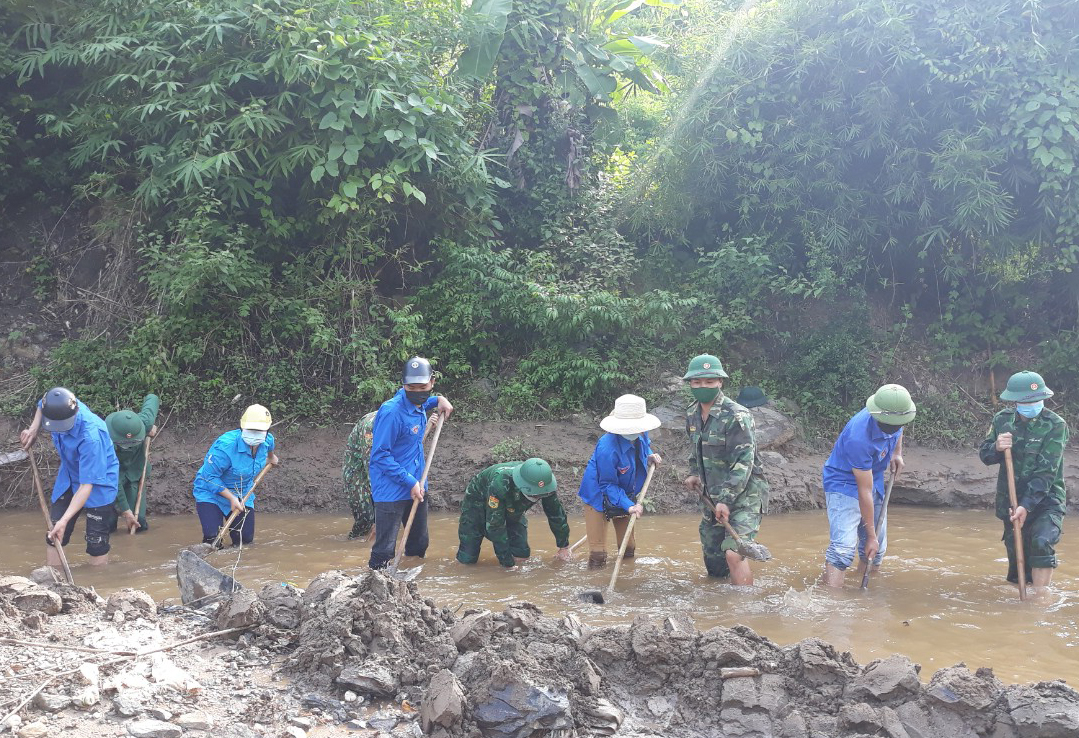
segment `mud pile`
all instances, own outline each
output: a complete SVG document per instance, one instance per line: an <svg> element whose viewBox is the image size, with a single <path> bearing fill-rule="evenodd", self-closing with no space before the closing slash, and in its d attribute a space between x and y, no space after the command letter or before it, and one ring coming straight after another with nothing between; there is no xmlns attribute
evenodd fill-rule
<svg viewBox="0 0 1079 738"><path fill-rule="evenodd" d="M415 585L368 572L354 578L333 571L318 577L304 594L297 645L286 666L293 676L321 689L340 689L419 705L423 731L444 738L463 736L522 738L533 735L720 736L795 738L886 736L893 738L1064 738L1079 735L1079 694L1061 682L1045 682L1030 686L1004 686L987 668L972 672L962 664L938 671L926 685L919 680L919 667L901 655L859 666L850 656L815 638L782 648L744 627L697 630L687 618L639 619L631 625L590 628L573 616L548 617L529 604L514 604L501 613L468 610L459 617L421 597Z"/></svg>

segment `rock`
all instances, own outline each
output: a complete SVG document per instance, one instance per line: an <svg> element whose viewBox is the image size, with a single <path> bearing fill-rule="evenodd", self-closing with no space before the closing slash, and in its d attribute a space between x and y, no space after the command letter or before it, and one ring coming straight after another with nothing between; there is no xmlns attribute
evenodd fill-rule
<svg viewBox="0 0 1079 738"><path fill-rule="evenodd" d="M43 692L39 692L34 699L34 704L40 709L50 712L57 712L65 709L71 705L71 699L67 696Z"/></svg>
<svg viewBox="0 0 1079 738"><path fill-rule="evenodd" d="M179 738L183 732L182 728L169 722L153 719L145 719L131 722L127 727L128 733L135 738Z"/></svg>
<svg viewBox="0 0 1079 738"><path fill-rule="evenodd" d="M1013 686L1005 689L1005 704L1020 738L1075 738L1079 733L1079 693L1060 681L1038 683L1032 686Z"/></svg>
<svg viewBox="0 0 1079 738"><path fill-rule="evenodd" d="M148 698L148 695L142 692L134 690L119 691L113 699L113 706L118 715L125 717L133 717L140 713Z"/></svg>
<svg viewBox="0 0 1079 738"><path fill-rule="evenodd" d="M762 451L781 448L795 438L797 431L797 427L791 419L773 407L763 406L748 409L753 417L758 449Z"/></svg>
<svg viewBox="0 0 1079 738"><path fill-rule="evenodd" d="M526 602L512 604L504 610L502 616L513 631L528 631L533 629L539 621L542 616L542 612L536 605Z"/></svg>
<svg viewBox="0 0 1079 738"><path fill-rule="evenodd" d="M384 697L390 697L394 695L400 685L396 676L392 674L384 667L376 663L349 663L336 678L337 683L363 694L369 694Z"/></svg>
<svg viewBox="0 0 1079 738"><path fill-rule="evenodd" d="M186 730L192 730L209 731L213 726L213 719L208 713L201 711L193 711L181 715L176 719L175 723L182 728Z"/></svg>
<svg viewBox="0 0 1079 738"><path fill-rule="evenodd" d="M235 592L244 588L231 577L222 573L192 550L184 548L177 557L177 578L182 604L203 607L223 599Z"/></svg>
<svg viewBox="0 0 1079 738"><path fill-rule="evenodd" d="M429 684L420 712L421 725L425 733L430 733L435 725L449 728L455 726L462 720L465 708L465 691L457 678L450 670L444 669L435 675Z"/></svg>
<svg viewBox="0 0 1079 738"><path fill-rule="evenodd" d="M27 614L40 612L49 615L56 615L62 610L63 602L60 595L24 577L14 576L0 577L0 594L10 597L13 605L21 612Z"/></svg>
<svg viewBox="0 0 1079 738"><path fill-rule="evenodd" d="M345 705L341 701L315 693L310 693L303 696L301 703L306 707L320 710L336 722L344 722L348 716Z"/></svg>
<svg viewBox="0 0 1079 738"><path fill-rule="evenodd" d="M582 721L589 729L590 734L604 736L615 735L618 731L625 719L625 713L605 699L599 699L594 706L586 707L583 712Z"/></svg>
<svg viewBox="0 0 1079 738"><path fill-rule="evenodd" d="M903 655L894 655L884 659L871 662L862 673L849 684L846 691L847 699L858 701L874 700L880 702L903 699L919 694L921 685L918 675L918 667Z"/></svg>
<svg viewBox="0 0 1079 738"><path fill-rule="evenodd" d="M729 666L742 666L751 664L756 654L753 644L733 630L722 626L718 626L710 629L702 634L700 638L700 657L712 669Z"/></svg>
<svg viewBox="0 0 1079 738"><path fill-rule="evenodd" d="M257 626L265 617L265 607L257 594L250 590L242 589L232 594L221 606L215 617L215 625L217 629L224 629Z"/></svg>
<svg viewBox="0 0 1079 738"><path fill-rule="evenodd" d="M542 687L531 683L518 676L511 676L500 686L491 685L485 700L475 705L474 716L485 735L497 738L527 738L537 732L548 734L561 730L573 732L574 724L567 695L550 688Z"/></svg>
<svg viewBox="0 0 1079 738"><path fill-rule="evenodd" d="M29 578L32 582L46 587L52 585L57 584L61 582L61 576L52 566L42 566L32 571Z"/></svg>
<svg viewBox="0 0 1079 738"><path fill-rule="evenodd" d="M98 685L100 677L100 670L98 666L92 663L83 663L78 670L79 675L85 685Z"/></svg>
<svg viewBox="0 0 1079 738"><path fill-rule="evenodd" d="M358 698L358 695L350 690L346 690L344 697L344 701L348 703L356 702Z"/></svg>
<svg viewBox="0 0 1079 738"><path fill-rule="evenodd" d="M787 648L783 651L789 655L800 677L809 684L818 686L831 684L844 685L856 672L856 667L848 652L840 656L834 647L818 638L809 638Z"/></svg>
<svg viewBox="0 0 1079 738"><path fill-rule="evenodd" d="M399 721L396 717L390 716L385 716L383 717L377 717L367 720L368 724L370 727L380 731L391 732L397 725Z"/></svg>
<svg viewBox="0 0 1079 738"><path fill-rule="evenodd" d="M202 685L183 669L177 666L163 653L156 653L151 656L152 665L151 670L151 677L154 682L187 694L198 694L202 689Z"/></svg>
<svg viewBox="0 0 1079 738"><path fill-rule="evenodd" d="M81 709L88 709L97 704L100 700L100 689L95 685L89 685L78 691L72 698L72 703L77 707Z"/></svg>
<svg viewBox="0 0 1079 738"><path fill-rule="evenodd" d="M315 721L310 718L301 716L291 716L287 718L289 723L304 730L309 730L314 727Z"/></svg>
<svg viewBox="0 0 1079 738"><path fill-rule="evenodd" d="M139 617L152 620L156 618L157 610L155 601L145 592L129 588L125 588L111 594L106 601L105 615L113 618L117 613L121 614L126 618L135 618Z"/></svg>
<svg viewBox="0 0 1079 738"><path fill-rule="evenodd" d="M746 710L762 710L774 714L781 714L787 706L788 697L782 676L774 674L766 674L761 677L738 677L724 680L722 684L721 701L722 708L736 707Z"/></svg>
<svg viewBox="0 0 1079 738"><path fill-rule="evenodd" d="M167 722L171 720L173 716L172 712L166 709L158 707L150 707L147 711L150 716L154 719Z"/></svg>
<svg viewBox="0 0 1079 738"><path fill-rule="evenodd" d="M22 718L16 714L12 714L5 719L2 725L0 725L0 732L9 729L12 733L16 733L22 724Z"/></svg>
<svg viewBox="0 0 1079 738"><path fill-rule="evenodd" d="M258 597L263 606L267 622L279 628L292 629L298 627L300 623L303 603L303 591L289 583L268 583L260 591Z"/></svg>
<svg viewBox="0 0 1079 738"><path fill-rule="evenodd" d="M480 610L482 611L468 613L450 628L449 633L459 651L466 651L479 649L489 640L493 625L493 616L489 610Z"/></svg>
<svg viewBox="0 0 1079 738"><path fill-rule="evenodd" d="M841 731L847 732L877 734L883 727L883 722L880 714L877 709L865 703L855 703L853 704L845 704L840 707L837 720L837 728Z"/></svg>
<svg viewBox="0 0 1079 738"><path fill-rule="evenodd" d="M19 738L45 738L51 731L49 726L45 723L41 721L36 721L27 724L18 729L18 734Z"/></svg>
<svg viewBox="0 0 1079 738"><path fill-rule="evenodd" d="M287 726L284 731L284 735L290 738L306 738L306 732L302 729L296 726Z"/></svg>

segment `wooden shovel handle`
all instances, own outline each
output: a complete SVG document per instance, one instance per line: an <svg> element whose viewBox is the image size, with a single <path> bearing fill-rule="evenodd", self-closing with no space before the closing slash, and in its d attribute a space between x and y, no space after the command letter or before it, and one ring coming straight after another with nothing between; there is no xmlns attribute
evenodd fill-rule
<svg viewBox="0 0 1079 738"><path fill-rule="evenodd" d="M395 574L398 569L404 550L419 504L419 500L414 499L410 511L403 533L398 542L394 558L389 568L389 574ZM419 482L421 489L425 486L444 421L444 416L438 412L434 434L427 457L423 474Z"/></svg>
<svg viewBox="0 0 1079 738"><path fill-rule="evenodd" d="M1018 574L1020 600L1026 600L1026 593L1025 558L1023 547L1022 527L1018 520L1012 520L1012 524ZM1004 452L1008 486L1010 510L1013 514L1018 506L1014 468L1011 448L1006 448Z"/></svg>
<svg viewBox="0 0 1079 738"><path fill-rule="evenodd" d="M32 473L33 482L46 524L46 535L52 530L53 524L49 507L45 499L43 488L33 449L28 450L28 456ZM62 540L52 540L53 546L58 553L66 577L69 584L74 584L73 576L68 563L63 549Z"/></svg>
<svg viewBox="0 0 1079 738"><path fill-rule="evenodd" d="M607 589L608 593L613 592L628 544L632 537L633 529L638 518L631 514L629 523L624 534L620 545L611 579ZM636 501L636 505L643 505L651 481L656 467L654 463L650 462L644 483L641 492Z"/></svg>
<svg viewBox="0 0 1079 738"><path fill-rule="evenodd" d="M212 544L212 549L216 549L229 529L235 519L241 510L235 510L230 513ZM245 503L251 496L262 479L272 466L268 461L256 477L252 485L241 501L241 508L245 507Z"/></svg>
<svg viewBox="0 0 1079 738"><path fill-rule="evenodd" d="M144 441L144 464L140 478L134 514L136 519L134 526L129 525L129 534L135 534L140 524L138 520L148 468L150 446L152 438L148 434Z"/></svg>

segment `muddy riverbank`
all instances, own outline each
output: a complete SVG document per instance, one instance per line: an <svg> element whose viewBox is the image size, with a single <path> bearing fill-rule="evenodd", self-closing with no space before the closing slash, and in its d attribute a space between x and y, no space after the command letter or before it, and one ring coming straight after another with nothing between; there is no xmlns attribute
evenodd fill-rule
<svg viewBox="0 0 1079 738"><path fill-rule="evenodd" d="M1079 732L1079 694L1060 681L1006 686L989 670L950 665L929 676L907 658L895 656L860 665L848 654L815 637L782 647L743 626L698 629L686 615L637 619L625 625L593 627L574 615L549 616L530 603L455 612L424 596L423 588L368 571L354 575L334 571L319 575L304 589L276 584L235 594L230 601L200 611L156 604L144 594L124 589L103 602L88 590L8 578L0 581L0 634L8 640L0 643L0 705L18 736L179 736L209 733L225 738L330 736L344 732L369 738L463 737L588 736L751 736L759 738L851 738L873 735L894 738L1067 738ZM218 637L171 647L192 637L229 630Z"/></svg>

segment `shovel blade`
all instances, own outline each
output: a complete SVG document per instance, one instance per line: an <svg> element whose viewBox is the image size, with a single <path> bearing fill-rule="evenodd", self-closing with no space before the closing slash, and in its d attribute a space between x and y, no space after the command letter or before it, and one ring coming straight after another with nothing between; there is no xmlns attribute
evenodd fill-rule
<svg viewBox="0 0 1079 738"><path fill-rule="evenodd" d="M423 570L423 564L418 566L401 570L399 569L393 572L393 576L399 580L409 582L415 580Z"/></svg>
<svg viewBox="0 0 1079 738"><path fill-rule="evenodd" d="M738 550L739 554L748 559L756 561L768 561L773 558L767 547L762 544L751 541L746 541L741 544Z"/></svg>
<svg viewBox="0 0 1079 738"><path fill-rule="evenodd" d="M579 599L584 602L590 604L605 604L605 598L603 593L598 590L587 590L579 594Z"/></svg>

